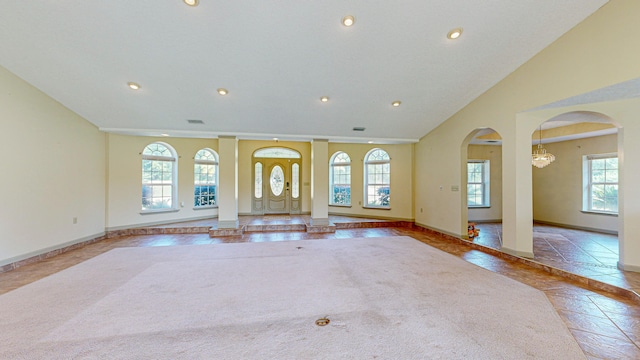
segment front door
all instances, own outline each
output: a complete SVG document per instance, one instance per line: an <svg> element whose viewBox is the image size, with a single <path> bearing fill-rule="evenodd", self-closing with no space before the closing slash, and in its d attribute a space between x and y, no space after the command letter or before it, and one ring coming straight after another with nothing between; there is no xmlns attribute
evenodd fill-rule
<svg viewBox="0 0 640 360"><path fill-rule="evenodd" d="M264 212L266 214L289 214L290 198L290 185L291 181L290 176L288 159L265 159L265 171L263 173L263 182L265 189L266 198Z"/></svg>
<svg viewBox="0 0 640 360"><path fill-rule="evenodd" d="M302 175L301 158L300 153L294 150L280 147L258 149L252 158L253 170L253 181L252 214L256 215L267 214L300 214L302 199L301 185Z"/></svg>

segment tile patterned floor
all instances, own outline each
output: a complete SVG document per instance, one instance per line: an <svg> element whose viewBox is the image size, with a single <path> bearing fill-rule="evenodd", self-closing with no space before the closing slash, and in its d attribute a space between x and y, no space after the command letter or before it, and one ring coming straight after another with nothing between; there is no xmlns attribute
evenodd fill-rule
<svg viewBox="0 0 640 360"><path fill-rule="evenodd" d="M624 271L617 268L618 254L618 240L616 235L606 234L587 231L563 228L539 224L534 224L534 260L541 263L576 274L623 288L632 290L640 294L640 273ZM472 241L476 243L500 250L502 230L501 224L497 223L476 224L480 231L479 236Z"/></svg>
<svg viewBox="0 0 640 360"><path fill-rule="evenodd" d="M589 359L640 359L640 306L632 301L609 294L586 289L579 284L518 262L508 260L473 249L463 243L453 241L418 228L406 227L375 227L337 229L335 233L323 234L312 234L304 232L286 232L248 233L241 236L232 237L210 238L208 234L172 234L121 236L86 245L62 254L20 267L14 270L0 274L0 294L7 292L84 261L112 249L120 247L174 246L194 244L277 241L311 239L373 237L405 235L494 272L499 273L543 291L547 296ZM542 228L548 234L559 234L573 242L579 242L570 234L557 230ZM481 230L483 237L476 239L489 243L491 230L487 227ZM545 240L552 246L560 238L545 235ZM570 257L563 260L567 262L576 260ZM349 218L340 220L360 221ZM601 240L591 239L595 244ZM193 226L193 224L184 224L181 226ZM561 251L568 250L561 247Z"/></svg>

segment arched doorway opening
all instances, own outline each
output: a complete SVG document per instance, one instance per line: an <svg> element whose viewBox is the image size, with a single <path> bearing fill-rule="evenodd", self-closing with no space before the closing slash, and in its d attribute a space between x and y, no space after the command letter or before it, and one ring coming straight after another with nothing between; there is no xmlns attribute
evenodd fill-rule
<svg viewBox="0 0 640 360"><path fill-rule="evenodd" d="M300 185L302 156L298 151L283 147L268 147L256 150L252 156L252 174L253 178L252 199L252 214L258 215L269 214L301 214L301 189Z"/></svg>
<svg viewBox="0 0 640 360"><path fill-rule="evenodd" d="M620 252L618 210L618 193L621 186L618 182L618 174L622 166L618 161L619 144L618 137L618 126L606 114L590 111L572 111L559 114L538 125L532 136L532 152L541 147L556 158L548 166L532 168L533 248L534 258L544 259L546 263L560 267L570 262L577 272L587 271L592 266L616 268Z"/></svg>
<svg viewBox="0 0 640 360"><path fill-rule="evenodd" d="M478 128L469 133L463 142L461 149L461 196L462 232L468 239L499 250L502 245L501 239L502 207L502 138L496 130L489 128ZM481 227L483 231L472 231Z"/></svg>

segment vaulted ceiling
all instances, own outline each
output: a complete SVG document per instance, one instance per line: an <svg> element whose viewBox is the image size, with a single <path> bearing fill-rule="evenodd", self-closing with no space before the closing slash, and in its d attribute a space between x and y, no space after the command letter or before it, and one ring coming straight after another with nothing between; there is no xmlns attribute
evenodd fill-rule
<svg viewBox="0 0 640 360"><path fill-rule="evenodd" d="M28 1L4 1L0 7L0 64L102 129L123 134L204 137L232 135L248 139L308 140L316 137L339 141L394 143L415 142L607 2L603 0L483 0L327 1L200 0L198 6L189 6L181 0L117 0L101 1L59 0L36 0ZM446 38L450 30L457 28L464 30L457 40ZM341 21L347 14L355 17L355 23L347 28ZM136 91L127 86L131 81L141 87ZM217 93L221 87L229 92L224 96Z"/></svg>

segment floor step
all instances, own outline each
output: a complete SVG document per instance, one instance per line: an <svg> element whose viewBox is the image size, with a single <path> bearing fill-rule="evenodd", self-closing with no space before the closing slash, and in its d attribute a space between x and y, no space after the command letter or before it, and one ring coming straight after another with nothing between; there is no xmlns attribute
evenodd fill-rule
<svg viewBox="0 0 640 360"><path fill-rule="evenodd" d="M306 224L265 224L255 225L249 224L244 226L244 232L272 232L295 231L306 231Z"/></svg>

